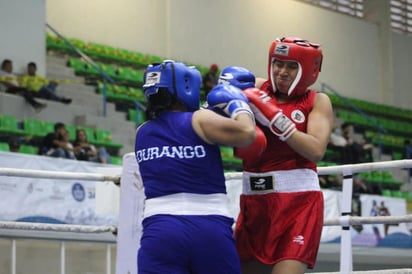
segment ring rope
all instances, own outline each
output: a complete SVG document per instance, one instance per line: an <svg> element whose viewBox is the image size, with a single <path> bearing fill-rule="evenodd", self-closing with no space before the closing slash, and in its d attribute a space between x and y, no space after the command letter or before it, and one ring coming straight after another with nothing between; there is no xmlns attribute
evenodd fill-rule
<svg viewBox="0 0 412 274"><path fill-rule="evenodd" d="M99 226L79 225L57 224L38 223L18 222L4 221L0 221L0 229L13 229L34 230L67 232L90 233L115 232L118 228L115 226ZM381 216L371 217L349 216L343 216L339 218L326 219L324 222L324 226L345 226L352 225L375 224L390 224L407 223L412 222L412 214L401 216Z"/></svg>
<svg viewBox="0 0 412 274"><path fill-rule="evenodd" d="M120 176L107 176L95 173L81 173L50 171L32 170L28 170L12 168L0 168L0 176L25 177L60 179L78 179L94 181L112 181L116 183L120 181ZM385 161L379 162L344 165L337 166L319 167L318 170L318 174L321 175L343 173L356 173L365 171L400 168L412 168L412 160L395 160L393 161ZM242 172L230 172L225 174L226 180L235 179L242 179Z"/></svg>
<svg viewBox="0 0 412 274"><path fill-rule="evenodd" d="M411 274L412 272L412 268L403 268L399 269L394 269L376 270L358 271L354 271L351 273L362 274ZM341 272L320 272L318 273L312 273L315 274L341 274Z"/></svg>
<svg viewBox="0 0 412 274"><path fill-rule="evenodd" d="M14 229L27 230L50 231L64 232L87 233L95 233L114 232L118 231L116 226L99 226L79 225L57 224L38 223L20 222L0 221L0 229Z"/></svg>
<svg viewBox="0 0 412 274"><path fill-rule="evenodd" d="M0 176L21 177L37 178L58 179L74 179L78 180L99 181L111 181L117 184L120 180L120 176L107 176L102 174L92 173L69 172L53 171L46 171L25 169L9 168L0 168Z"/></svg>
<svg viewBox="0 0 412 274"><path fill-rule="evenodd" d="M372 224L392 224L405 223L412 222L412 214L407 214L409 215L399 216L379 216L373 217L347 216L343 216L339 218L327 219L324 222L324 226L340 226L338 225L345 226L351 225Z"/></svg>
<svg viewBox="0 0 412 274"><path fill-rule="evenodd" d="M352 164L348 164L336 166L318 167L317 171L318 175L337 174L350 174L368 171L377 170L397 169L406 168L412 168L412 160L393 160L391 161L385 161L368 163ZM225 177L227 180L236 179L242 179L242 172L228 172L230 173L225 173Z"/></svg>

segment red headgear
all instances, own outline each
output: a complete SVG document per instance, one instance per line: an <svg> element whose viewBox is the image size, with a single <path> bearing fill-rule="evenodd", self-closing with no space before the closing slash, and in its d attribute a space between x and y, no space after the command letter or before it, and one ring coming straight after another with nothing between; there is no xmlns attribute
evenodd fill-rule
<svg viewBox="0 0 412 274"><path fill-rule="evenodd" d="M269 51L269 59L268 68L269 78L273 89L276 93L277 89L273 78L272 65L275 60L288 61L293 61L298 63L298 73L295 80L291 85L288 91L288 96L298 96L302 95L306 92L308 87L312 85L316 80L321 69L322 57L323 59L322 51L319 44L312 43L306 40L296 37L285 37L280 39L276 39L271 45Z"/></svg>

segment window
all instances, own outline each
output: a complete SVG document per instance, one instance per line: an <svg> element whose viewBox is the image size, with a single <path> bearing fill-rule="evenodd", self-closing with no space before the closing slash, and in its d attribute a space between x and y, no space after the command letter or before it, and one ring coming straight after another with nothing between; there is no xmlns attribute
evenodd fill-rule
<svg viewBox="0 0 412 274"><path fill-rule="evenodd" d="M313 4L328 9L342 13L357 17L361 17L362 18L364 16L363 11L363 0L301 0L301 1Z"/></svg>
<svg viewBox="0 0 412 274"><path fill-rule="evenodd" d="M405 33L412 34L412 0L391 0L390 2L391 16L391 25L394 30L401 33Z"/></svg>
<svg viewBox="0 0 412 274"><path fill-rule="evenodd" d="M394 31L401 33L408 34L412 34L412 0L390 0L390 6L391 26ZM364 17L364 9L363 0L299 0L301 1L322 7L327 9L346 14L357 17L362 18Z"/></svg>

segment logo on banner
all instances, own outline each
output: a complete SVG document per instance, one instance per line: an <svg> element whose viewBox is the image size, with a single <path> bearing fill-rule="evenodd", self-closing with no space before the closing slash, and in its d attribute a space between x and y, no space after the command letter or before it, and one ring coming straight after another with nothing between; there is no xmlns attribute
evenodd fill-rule
<svg viewBox="0 0 412 274"><path fill-rule="evenodd" d="M79 183L74 183L72 187L72 195L75 200L80 202L84 200L86 195L85 194L85 190L83 186Z"/></svg>

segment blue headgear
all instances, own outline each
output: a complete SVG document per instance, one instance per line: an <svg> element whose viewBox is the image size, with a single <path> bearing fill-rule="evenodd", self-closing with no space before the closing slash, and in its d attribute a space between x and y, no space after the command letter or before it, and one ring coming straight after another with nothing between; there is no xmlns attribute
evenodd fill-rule
<svg viewBox="0 0 412 274"><path fill-rule="evenodd" d="M234 86L242 90L256 86L255 85L255 78L254 74L245 68L236 66L231 66L224 68L221 72L218 83L221 84L229 84Z"/></svg>
<svg viewBox="0 0 412 274"><path fill-rule="evenodd" d="M199 109L200 99L200 88L202 80L202 77L199 71L194 67L189 67L182 63L169 60L164 60L163 63L150 65L147 68L144 75L144 83L143 87L146 98L149 99L149 96L157 93L159 88L167 88L168 92L187 107L188 111L194 111Z"/></svg>

